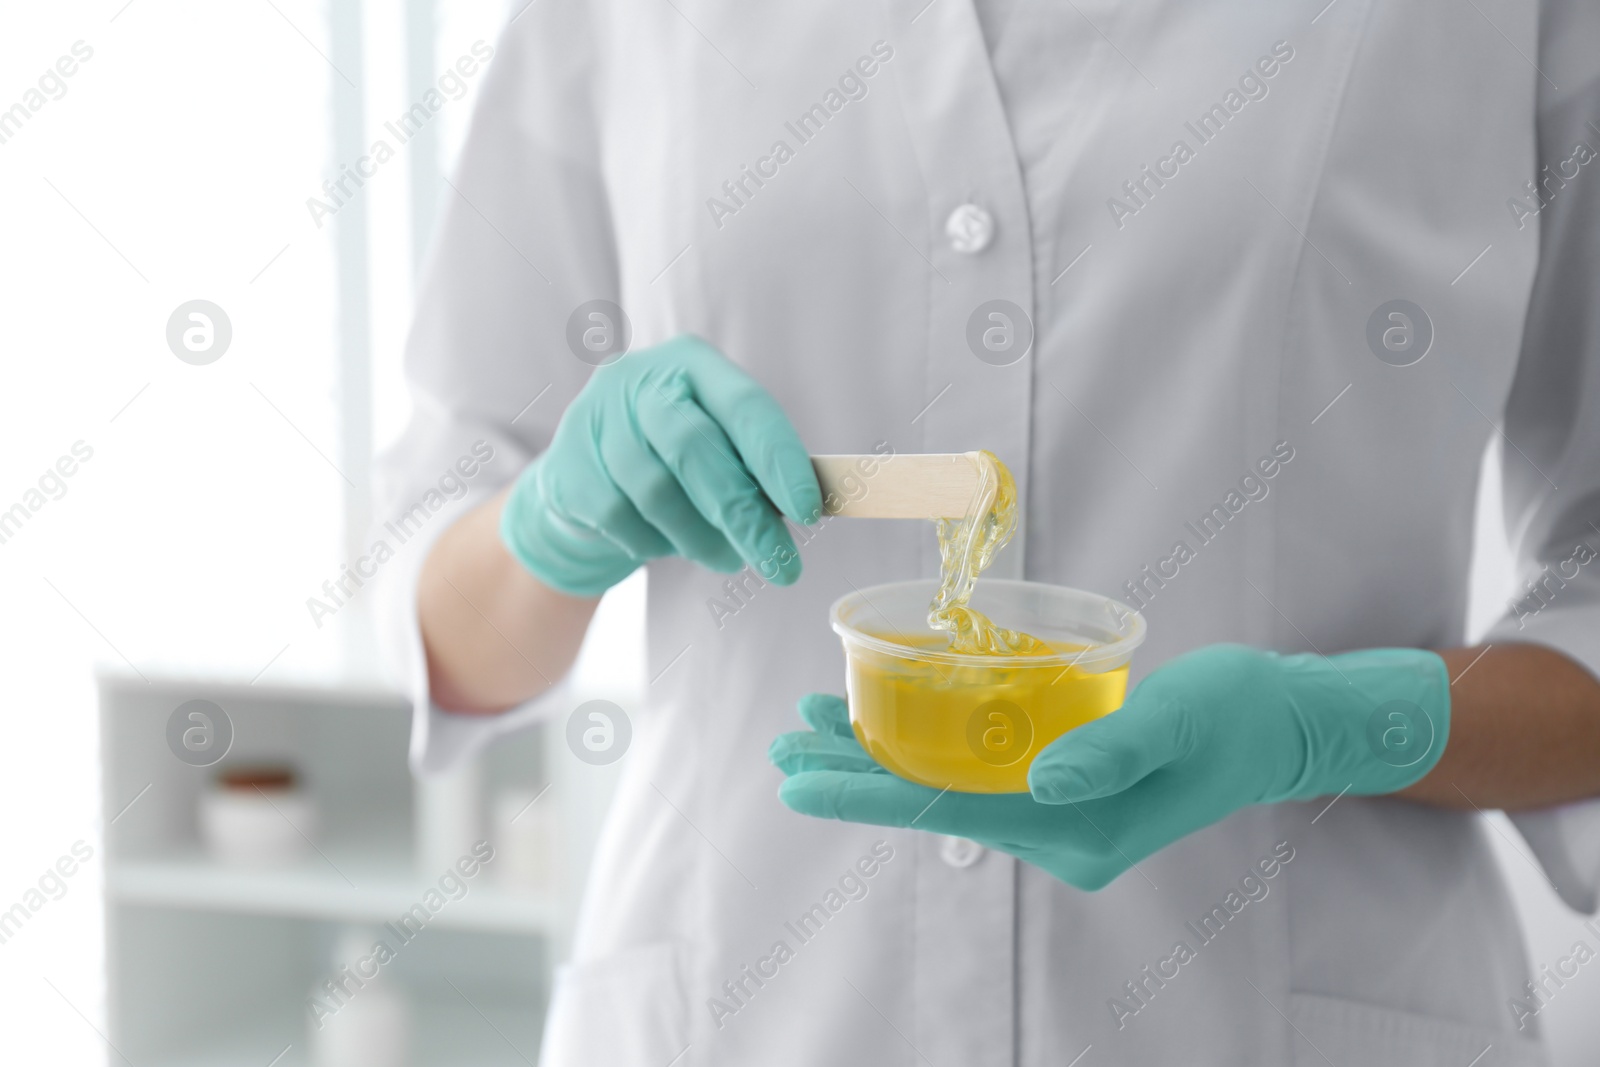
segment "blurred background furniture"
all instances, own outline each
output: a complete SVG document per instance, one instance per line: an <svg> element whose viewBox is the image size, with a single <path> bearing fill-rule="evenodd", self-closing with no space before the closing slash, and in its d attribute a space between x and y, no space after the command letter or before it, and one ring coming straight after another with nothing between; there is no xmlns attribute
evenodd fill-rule
<svg viewBox="0 0 1600 1067"><path fill-rule="evenodd" d="M535 1061L550 967L565 953L580 881L614 775L574 759L549 759L549 733L565 725L561 719L508 740L454 774L431 780L412 779L405 762L411 710L396 694L373 688L298 688L105 673L101 677L109 1041L133 1062L182 1067L256 1067L307 1064L321 1017L310 1005L314 989L336 975L341 936L365 947L379 936L397 950L381 971L404 994L414 1067L495 1067ZM240 866L205 850L197 817L202 797L221 768L265 763L293 765L319 816L303 854L279 865ZM211 766L189 766L169 750L167 724L175 709L198 698L222 708L233 730L228 754ZM456 864L487 840L495 856L467 878ZM437 909L418 933L401 924L430 893ZM359 1003L365 990L346 983L347 1003Z"/></svg>

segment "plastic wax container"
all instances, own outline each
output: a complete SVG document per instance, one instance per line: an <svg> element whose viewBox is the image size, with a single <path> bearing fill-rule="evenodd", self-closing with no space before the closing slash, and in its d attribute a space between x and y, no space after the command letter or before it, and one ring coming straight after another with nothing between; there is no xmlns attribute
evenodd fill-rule
<svg viewBox="0 0 1600 1067"><path fill-rule="evenodd" d="M957 654L943 651L948 635L930 630L926 617L938 583L931 579L882 585L856 591L834 602L831 624L842 640L847 662L847 691L852 727L859 742L882 766L902 777L933 788L975 793L1026 793L1028 769L1036 753L1069 730L1117 710L1125 697L1130 659L1145 637L1145 620L1138 612L1110 598L1074 589L1031 582L984 578L977 581L970 605L1006 628L1026 632L1053 646L1051 654L1019 656Z"/></svg>
<svg viewBox="0 0 1600 1067"><path fill-rule="evenodd" d="M275 764L258 766L229 766L220 771L211 786L200 794L198 815L201 837L212 857L221 863L240 867L263 868L290 866L305 857L319 829L318 809L312 799L300 786L294 769L285 765Z"/></svg>

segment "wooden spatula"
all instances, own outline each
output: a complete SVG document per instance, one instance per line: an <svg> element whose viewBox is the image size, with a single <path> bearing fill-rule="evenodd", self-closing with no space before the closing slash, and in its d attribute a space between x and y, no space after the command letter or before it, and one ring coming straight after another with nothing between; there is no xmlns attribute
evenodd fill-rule
<svg viewBox="0 0 1600 1067"><path fill-rule="evenodd" d="M965 515L979 486L982 458L979 452L952 454L818 455L811 457L829 514L861 518L959 518Z"/></svg>

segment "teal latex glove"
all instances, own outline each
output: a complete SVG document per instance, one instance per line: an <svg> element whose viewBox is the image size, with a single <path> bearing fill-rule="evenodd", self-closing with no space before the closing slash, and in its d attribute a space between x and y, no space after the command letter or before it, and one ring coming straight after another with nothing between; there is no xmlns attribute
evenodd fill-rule
<svg viewBox="0 0 1600 1067"><path fill-rule="evenodd" d="M518 561L546 586L576 596L598 596L649 559L675 554L727 573L749 564L765 580L788 586L800 575L800 558L779 512L801 523L815 522L823 502L808 452L777 402L754 380L708 344L694 337L681 337L600 367L563 415L548 449L524 469L503 505L500 538Z"/></svg>
<svg viewBox="0 0 1600 1067"><path fill-rule="evenodd" d="M1214 645L1188 653L1155 670L1131 693L1120 710L1065 734L1039 753L1029 771L1031 794L983 795L934 790L893 776L874 761L854 738L843 699L812 693L799 702L800 715L813 730L782 735L771 746L770 757L788 777L778 792L785 805L803 814L962 836L1018 857L1081 889L1098 889L1157 850L1246 806L1338 794L1384 794L1402 789L1423 777L1436 763L1448 739L1450 706L1448 673L1440 656L1408 648L1362 651L1330 657L1274 654L1236 645Z"/></svg>

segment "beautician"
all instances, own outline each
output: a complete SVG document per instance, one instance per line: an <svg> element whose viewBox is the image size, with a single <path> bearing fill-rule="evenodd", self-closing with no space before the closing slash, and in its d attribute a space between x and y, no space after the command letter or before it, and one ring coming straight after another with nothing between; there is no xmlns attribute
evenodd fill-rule
<svg viewBox="0 0 1600 1067"><path fill-rule="evenodd" d="M434 520L394 618L413 665L416 768L438 772L535 719L572 711L559 689L601 594L642 566L648 571L648 684L587 891L573 957L554 989L542 1050L546 1067L858 1064L951 1067L1142 1064L1522 1065L1543 1063L1537 1020L1513 1009L1532 975L1480 811L1506 809L1565 901L1594 911L1600 868L1600 381L1600 178L1575 161L1600 138L1600 7L1574 0L1490 7L1422 2L1108 4L951 0L737 6L549 1L516 15L487 74L408 341L415 420L384 466L387 504L411 500L478 440L495 450L466 500ZM822 519L807 454L993 450L1017 477L1024 525L991 572L1123 596L1149 623L1123 710L1061 739L1033 763L1031 796L939 795L875 767L850 737L829 603L857 587L936 574L937 548L927 523ZM1497 471L1521 582L1500 623L1471 648L1464 632L1475 501L1486 450ZM822 900L826 917L799 939L789 927ZM1223 505L1207 539L1189 529Z"/></svg>

